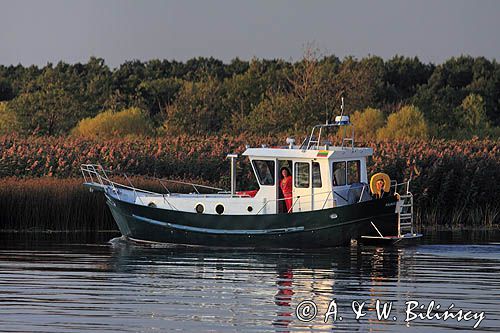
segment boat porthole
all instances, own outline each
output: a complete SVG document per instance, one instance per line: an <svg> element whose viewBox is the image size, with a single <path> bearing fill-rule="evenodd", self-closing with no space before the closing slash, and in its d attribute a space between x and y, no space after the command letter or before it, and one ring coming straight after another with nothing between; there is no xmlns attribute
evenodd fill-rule
<svg viewBox="0 0 500 333"><path fill-rule="evenodd" d="M248 212L252 212L253 210L252 206L248 206L248 209L247 207Z"/></svg>
<svg viewBox="0 0 500 333"><path fill-rule="evenodd" d="M204 206L201 204L197 204L195 208L196 212L200 214L204 212Z"/></svg>
<svg viewBox="0 0 500 333"><path fill-rule="evenodd" d="M218 204L215 209L216 211L219 215L223 214L224 210L224 206L222 204Z"/></svg>
<svg viewBox="0 0 500 333"><path fill-rule="evenodd" d="M157 207L155 203L154 202L150 202L148 205L148 207L151 207L156 208Z"/></svg>
<svg viewBox="0 0 500 333"><path fill-rule="evenodd" d="M332 219L335 219L339 216L337 214L333 213L329 216L331 220Z"/></svg>

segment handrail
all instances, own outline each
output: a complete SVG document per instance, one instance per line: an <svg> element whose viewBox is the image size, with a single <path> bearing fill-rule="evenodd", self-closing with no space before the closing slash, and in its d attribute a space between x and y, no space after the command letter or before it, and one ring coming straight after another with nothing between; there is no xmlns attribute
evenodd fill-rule
<svg viewBox="0 0 500 333"><path fill-rule="evenodd" d="M391 184L390 187L393 188L394 188L394 193L398 193L398 187L405 186L406 188L405 193L402 194L405 194L410 193L409 188L410 183L411 179L407 180L400 183L399 183L395 180L391 180Z"/></svg>
<svg viewBox="0 0 500 333"><path fill-rule="evenodd" d="M94 182L93 175L97 178L96 180L103 186L103 181L110 184L113 188L116 186L130 189L132 190L150 194L161 195L162 194L145 190L139 189L132 185L132 183L130 187L110 180L107 173L114 174L123 176L130 182L128 179L126 173L112 170L106 170L99 164L82 164L80 168L83 175L85 181L87 181L86 172L92 182ZM200 194L198 188L204 188L219 191L225 191L221 188L187 182L155 177L147 176L141 176L141 177L158 181L165 190L170 194L170 190L167 188L163 182L167 182L177 184L187 185L192 186L196 193Z"/></svg>
<svg viewBox="0 0 500 333"><path fill-rule="evenodd" d="M273 202L283 201L287 199L295 199L294 203L293 203L291 208L293 208L298 199L303 198L322 195L323 194L328 194L323 203L323 205L321 209L323 209L326 204L328 201L332 193L337 195L343 199L345 201L349 201L338 193L334 190L330 191L327 191L316 193L304 195L299 195L285 198L281 198L269 200L266 200L265 202L259 211L257 211L256 215L257 215L266 207L268 203ZM352 187L353 188L364 188L368 185L365 184L364 185Z"/></svg>

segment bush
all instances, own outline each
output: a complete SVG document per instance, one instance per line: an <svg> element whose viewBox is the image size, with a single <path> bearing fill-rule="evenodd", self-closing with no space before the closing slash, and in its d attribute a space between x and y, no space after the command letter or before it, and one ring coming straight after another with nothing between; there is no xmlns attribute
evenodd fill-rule
<svg viewBox="0 0 500 333"><path fill-rule="evenodd" d="M372 140L376 138L376 132L384 126L385 119L383 114L380 110L372 108L367 108L363 111L358 111L354 112L350 118L352 125L347 128L347 133L351 133L352 126L354 129L355 137L364 140ZM344 129L340 128L337 136L342 136Z"/></svg>
<svg viewBox="0 0 500 333"><path fill-rule="evenodd" d="M17 132L19 129L19 124L15 113L8 109L7 104L7 102L0 102L0 134L8 134L13 132Z"/></svg>
<svg viewBox="0 0 500 333"><path fill-rule="evenodd" d="M119 112L114 112L109 110L99 114L93 118L86 118L80 121L76 127L72 131L72 135L90 138L105 138L131 136L141 136L153 134L153 129L150 121L144 111L138 108L132 107Z"/></svg>
<svg viewBox="0 0 500 333"><path fill-rule="evenodd" d="M416 107L411 105L409 106L404 106L397 112L390 115L389 116L385 127L381 128L377 131L377 138L380 140L409 139L421 139L426 138L430 133L422 112Z"/></svg>

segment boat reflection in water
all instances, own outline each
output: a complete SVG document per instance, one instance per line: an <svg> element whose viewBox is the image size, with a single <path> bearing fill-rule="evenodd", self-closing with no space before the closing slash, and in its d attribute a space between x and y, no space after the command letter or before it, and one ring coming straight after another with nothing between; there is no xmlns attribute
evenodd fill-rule
<svg viewBox="0 0 500 333"><path fill-rule="evenodd" d="M212 286L208 287L203 286L210 281L222 281L231 282L216 291L214 297L228 305L232 310L223 316L235 316L226 320L237 321L239 317L251 314L264 328L269 322L279 332L302 327L327 330L363 326L369 327L394 324L374 321L374 313L370 313L360 322L355 320L351 308L352 301L366 302L366 309L373 312L376 299L389 300L396 298L402 300L407 296L408 289L387 288L387 284L405 283L414 263L412 248L384 248L355 246L334 248L329 251L296 252L292 251L261 251L257 252L181 247L146 248L132 245L122 240L114 240L117 244L114 248L114 269L118 272L132 272L138 266L147 265L148 277L159 281L154 285L161 286L160 281L174 277L186 283L193 278L202 284L198 288L212 295ZM312 300L318 307L318 317L309 323L300 322L295 315L295 307L303 300ZM324 323L323 320L330 301L335 299L338 305L339 312L343 317L342 321ZM177 293L184 288L180 286L174 291L164 283L165 290L159 288L155 293L166 294ZM227 297L229 292L234 298L231 302ZM214 306L207 303L206 308Z"/></svg>

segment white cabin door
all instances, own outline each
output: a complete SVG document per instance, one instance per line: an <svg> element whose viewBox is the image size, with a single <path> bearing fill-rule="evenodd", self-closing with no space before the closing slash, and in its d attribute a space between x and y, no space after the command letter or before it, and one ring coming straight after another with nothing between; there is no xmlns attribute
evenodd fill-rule
<svg viewBox="0 0 500 333"><path fill-rule="evenodd" d="M312 196L312 183L311 162L303 161L305 162L293 162L293 193L292 206L293 204L292 212L310 211L312 208L313 197Z"/></svg>

